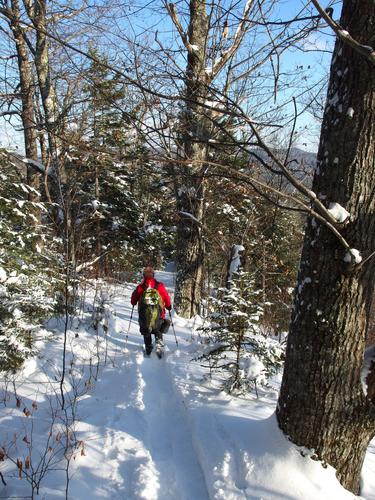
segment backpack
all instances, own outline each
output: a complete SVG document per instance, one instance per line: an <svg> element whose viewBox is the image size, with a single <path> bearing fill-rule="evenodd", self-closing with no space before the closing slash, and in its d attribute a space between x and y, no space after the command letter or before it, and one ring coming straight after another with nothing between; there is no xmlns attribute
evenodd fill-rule
<svg viewBox="0 0 375 500"><path fill-rule="evenodd" d="M139 322L141 333L146 333L159 332L161 326L163 322L162 315L163 306L162 299L158 291L158 284L156 281L155 288L146 288L140 298L138 304Z"/></svg>

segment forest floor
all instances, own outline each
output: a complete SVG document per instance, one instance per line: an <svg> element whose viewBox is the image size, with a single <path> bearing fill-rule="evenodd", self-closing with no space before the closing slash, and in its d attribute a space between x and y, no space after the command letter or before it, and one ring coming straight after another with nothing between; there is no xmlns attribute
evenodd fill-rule
<svg viewBox="0 0 375 500"><path fill-rule="evenodd" d="M230 396L220 390L220 380L198 361L192 361L204 348L197 329L199 323L174 316L178 347L171 329L165 337L166 353L161 361L154 355L144 357L135 310L127 341L126 337L131 313L130 296L135 284L111 287L108 292L113 310L102 333L96 336L84 320L73 321L68 331L67 370L65 388L65 410L61 411L60 381L63 326L61 320L51 321L43 333L51 338L39 342L40 354L26 362L24 368L14 376L1 381L0 444L7 454L0 466L6 485L0 483L0 498L33 498L39 485L39 498L150 500L238 500L242 499L285 500L310 500L362 498L375 500L375 440L369 447L363 470L362 497L355 497L340 486L335 478L334 470L310 459L288 441L278 429L274 415L280 376L273 380L269 387L243 397ZM161 272L157 276L173 294L173 274ZM67 452L66 437L76 445ZM94 365L99 356L100 364Z"/></svg>

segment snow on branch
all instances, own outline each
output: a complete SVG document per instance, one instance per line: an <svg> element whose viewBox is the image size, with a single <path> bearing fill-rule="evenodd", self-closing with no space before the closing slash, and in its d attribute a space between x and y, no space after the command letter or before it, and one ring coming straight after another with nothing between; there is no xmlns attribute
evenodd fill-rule
<svg viewBox="0 0 375 500"><path fill-rule="evenodd" d="M179 210L179 214L190 219L195 222L199 225L201 225L201 222L192 214L188 212L180 211Z"/></svg>
<svg viewBox="0 0 375 500"><path fill-rule="evenodd" d="M30 166L41 173L45 174L45 168L43 164L39 162L29 158L23 158L22 160L26 165Z"/></svg>
<svg viewBox="0 0 375 500"><path fill-rule="evenodd" d="M243 245L233 245L231 251L231 255L229 265L227 280L227 284L230 284L232 282L233 276L234 273L238 272L239 269L241 265L241 261L242 253L243 253L245 249Z"/></svg>
<svg viewBox="0 0 375 500"><path fill-rule="evenodd" d="M77 266L76 268L76 272L79 272L90 267L109 253L109 250L98 256L94 259L88 262L83 263Z"/></svg>
<svg viewBox="0 0 375 500"><path fill-rule="evenodd" d="M350 217L350 213L345 210L347 209L344 208L339 204L335 202L329 204L328 212L331 214L338 223L342 223L347 222Z"/></svg>
<svg viewBox="0 0 375 500"><path fill-rule="evenodd" d="M0 283L2 283L6 281L7 279L7 274L4 268L0 267Z"/></svg>
<svg viewBox="0 0 375 500"><path fill-rule="evenodd" d="M344 262L349 263L360 264L362 261L362 257L359 251L359 250L352 248L345 254L344 258Z"/></svg>
<svg viewBox="0 0 375 500"><path fill-rule="evenodd" d="M45 166L39 161L25 157L19 154L9 150L5 150L5 154L11 159L14 159L27 165L27 166L32 168L38 172L45 175L46 171ZM51 170L47 170L47 175L49 176L53 176L53 172Z"/></svg>

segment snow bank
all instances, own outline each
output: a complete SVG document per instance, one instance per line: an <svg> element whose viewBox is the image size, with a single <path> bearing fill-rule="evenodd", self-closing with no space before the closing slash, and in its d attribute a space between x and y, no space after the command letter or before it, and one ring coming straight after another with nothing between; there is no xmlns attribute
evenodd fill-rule
<svg viewBox="0 0 375 500"><path fill-rule="evenodd" d="M264 394L259 399L251 398L234 398L216 390L213 383L203 383L206 378L202 369L198 369L196 364L189 364L179 356L169 356L168 362L172 375L177 382L178 389L185 402L192 431L195 447L203 469L210 498L217 500L263 500L316 500L330 499L340 500L351 499L355 497L341 486L335 476L335 470L331 467L324 468L321 463L301 454L300 450L288 440L279 429L274 412L277 393Z"/></svg>

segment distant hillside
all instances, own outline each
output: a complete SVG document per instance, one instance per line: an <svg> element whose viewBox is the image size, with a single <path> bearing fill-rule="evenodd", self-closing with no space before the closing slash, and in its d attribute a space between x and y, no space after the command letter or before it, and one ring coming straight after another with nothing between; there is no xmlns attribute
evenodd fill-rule
<svg viewBox="0 0 375 500"><path fill-rule="evenodd" d="M311 186L313 176L316 166L316 153L308 152L302 150L298 148L291 148L288 160L288 167L290 170L299 180L304 182L307 186ZM281 171L276 164L269 163L269 158L266 152L258 147L253 150L254 156L251 155L254 159L255 164L258 164L260 169L260 174L263 179L273 184L272 180L279 177L274 174L266 170L257 159L257 157L269 164L271 168L277 172ZM285 150L273 150L273 153L283 162L285 158L286 152ZM287 180L284 185L285 187L287 184Z"/></svg>

